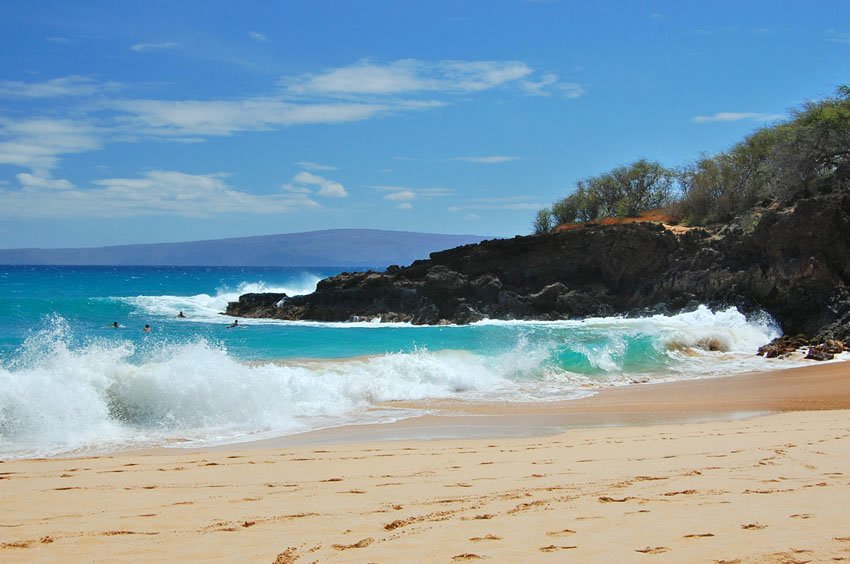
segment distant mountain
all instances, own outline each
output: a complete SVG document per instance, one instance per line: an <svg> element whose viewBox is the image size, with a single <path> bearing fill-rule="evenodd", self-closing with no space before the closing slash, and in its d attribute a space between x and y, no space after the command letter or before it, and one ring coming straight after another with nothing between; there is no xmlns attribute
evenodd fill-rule
<svg viewBox="0 0 850 564"><path fill-rule="evenodd" d="M37 249L0 249L0 264L33 265L96 265L205 266L386 266L393 264L406 265L414 260L427 258L431 252L482 241L487 237L472 235L455 235L362 229L334 229L320 231L176 243L126 245L91 248Z"/></svg>

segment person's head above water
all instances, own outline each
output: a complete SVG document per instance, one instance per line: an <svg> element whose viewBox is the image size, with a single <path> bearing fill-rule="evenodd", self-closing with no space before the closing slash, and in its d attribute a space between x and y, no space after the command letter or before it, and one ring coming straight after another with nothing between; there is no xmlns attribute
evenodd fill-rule
<svg viewBox="0 0 850 564"><path fill-rule="evenodd" d="M116 321L112 323L112 327L114 328L118 328L119 326L118 322Z"/></svg>

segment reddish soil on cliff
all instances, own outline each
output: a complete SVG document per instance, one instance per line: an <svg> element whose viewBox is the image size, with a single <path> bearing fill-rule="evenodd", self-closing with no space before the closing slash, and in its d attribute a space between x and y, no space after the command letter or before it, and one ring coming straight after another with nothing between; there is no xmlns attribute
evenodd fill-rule
<svg viewBox="0 0 850 564"><path fill-rule="evenodd" d="M681 233L687 231L692 228L679 225L680 217L669 214L662 209L656 209L643 212L638 217L610 217L591 222L576 222L561 225L555 228L555 231L567 231L576 229L591 225L617 225L646 222L661 224L665 228L675 233Z"/></svg>

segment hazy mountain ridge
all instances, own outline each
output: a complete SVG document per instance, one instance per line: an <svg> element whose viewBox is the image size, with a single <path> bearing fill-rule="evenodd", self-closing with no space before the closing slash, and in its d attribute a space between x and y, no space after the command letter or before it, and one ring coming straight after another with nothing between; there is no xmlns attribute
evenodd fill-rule
<svg viewBox="0 0 850 564"><path fill-rule="evenodd" d="M158 266L383 266L394 264L407 264L417 259L427 258L431 252L482 241L488 237L473 235L456 235L363 229L333 229L319 231L173 243L123 245L91 248L41 249L0 249L0 264L31 265L125 265Z"/></svg>

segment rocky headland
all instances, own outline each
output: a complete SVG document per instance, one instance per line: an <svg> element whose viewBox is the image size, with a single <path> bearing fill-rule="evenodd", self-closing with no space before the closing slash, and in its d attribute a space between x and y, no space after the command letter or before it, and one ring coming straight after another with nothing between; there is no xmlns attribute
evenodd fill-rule
<svg viewBox="0 0 850 564"><path fill-rule="evenodd" d="M302 296L279 294L247 294L227 306L227 315L294 320L343 321L380 318L384 322L404 321L419 324L465 324L486 318L555 320L595 316L676 313L704 304L714 308L734 306L747 313L765 311L774 317L788 336L776 350L769 347L763 353L775 356L791 345L829 343L825 357L844 343L850 346L850 193L843 192L798 200L792 207L759 210L743 222L711 228L696 228L674 233L660 224L586 225L577 229L477 243L435 253L406 267L392 266L382 272L348 272L320 281L314 293Z"/></svg>

